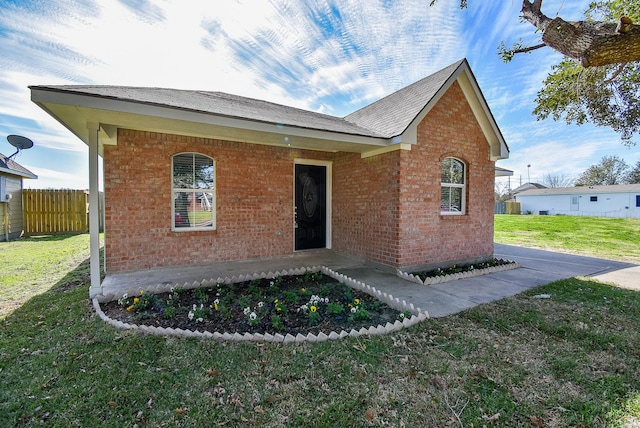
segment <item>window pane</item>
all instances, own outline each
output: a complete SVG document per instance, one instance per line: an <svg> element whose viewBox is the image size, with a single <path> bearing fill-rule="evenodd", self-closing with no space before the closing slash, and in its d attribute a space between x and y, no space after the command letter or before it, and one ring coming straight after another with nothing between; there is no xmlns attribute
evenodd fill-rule
<svg viewBox="0 0 640 428"><path fill-rule="evenodd" d="M188 193L184 192L176 192L174 197L175 201L175 206L174 227L192 227L189 220L188 201Z"/></svg>
<svg viewBox="0 0 640 428"><path fill-rule="evenodd" d="M194 164L194 170L195 186L200 189L209 189L213 188L214 184L214 175L213 160L208 157L199 155L195 155Z"/></svg>
<svg viewBox="0 0 640 428"><path fill-rule="evenodd" d="M462 188L454 187L442 186L441 193L441 211L454 212L461 212L462 208Z"/></svg>
<svg viewBox="0 0 640 428"><path fill-rule="evenodd" d="M185 227L209 227L213 225L214 216L213 203L213 192L176 191L174 195L175 201L175 208L174 225L176 228Z"/></svg>
<svg viewBox="0 0 640 428"><path fill-rule="evenodd" d="M180 154L173 157L173 184L175 188L190 189L211 189L214 185L214 175L213 160L206 156L189 153L187 154Z"/></svg>
<svg viewBox="0 0 640 428"><path fill-rule="evenodd" d="M193 154L182 154L174 156L173 161L173 184L175 188L193 188L194 180Z"/></svg>
<svg viewBox="0 0 640 428"><path fill-rule="evenodd" d="M464 184L464 164L460 161L456 159L452 158L447 158L442 162L441 183Z"/></svg>

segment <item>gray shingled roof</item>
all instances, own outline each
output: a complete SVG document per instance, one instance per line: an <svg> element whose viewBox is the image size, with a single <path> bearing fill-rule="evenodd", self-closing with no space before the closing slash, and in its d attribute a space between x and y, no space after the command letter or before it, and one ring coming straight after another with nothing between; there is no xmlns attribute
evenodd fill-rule
<svg viewBox="0 0 640 428"><path fill-rule="evenodd" d="M382 137L373 131L337 117L256 99L219 92L214 92L160 88L132 87L122 86L56 85L58 86L38 86L39 89L52 89L56 91L96 96L101 98L125 101L150 105L173 108L225 117L249 120L267 123L273 123L296 127L372 137Z"/></svg>
<svg viewBox="0 0 640 428"><path fill-rule="evenodd" d="M9 158L0 152L0 172L16 175L27 178L36 178L38 177L26 168L16 162L12 159L7 159Z"/></svg>
<svg viewBox="0 0 640 428"><path fill-rule="evenodd" d="M346 120L373 131L387 138L401 135L438 92L465 60L461 60L437 72L387 96L346 116Z"/></svg>
<svg viewBox="0 0 640 428"><path fill-rule="evenodd" d="M168 107L225 117L269 123L281 124L287 126L355 135L378 138L391 138L402 134L465 60L461 60L429 76L383 98L343 118L332 116L256 99L219 92L157 88L94 85L74 85L38 86L33 88L76 94L164 107Z"/></svg>

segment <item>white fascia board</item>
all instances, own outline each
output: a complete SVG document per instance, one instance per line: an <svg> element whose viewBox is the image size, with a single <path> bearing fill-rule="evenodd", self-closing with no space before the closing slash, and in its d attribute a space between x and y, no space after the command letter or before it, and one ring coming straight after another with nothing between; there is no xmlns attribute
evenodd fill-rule
<svg viewBox="0 0 640 428"><path fill-rule="evenodd" d="M482 131L490 146L490 159L494 161L502 159L507 159L509 156L509 151L505 141L481 93L480 89L475 81L467 64L463 63L459 67L440 88L407 128L401 135L394 138L395 141L411 144L417 144L417 127L439 100L456 80L459 84L471 108Z"/></svg>
<svg viewBox="0 0 640 428"><path fill-rule="evenodd" d="M458 72L456 78L485 136L491 147L490 154L491 160L496 161L502 159L507 159L509 155L508 147L482 94L480 89L467 66L465 65Z"/></svg>
<svg viewBox="0 0 640 428"><path fill-rule="evenodd" d="M21 177L21 178L36 179L38 178L37 175L11 169L2 167L0 167L0 173L4 173L10 175Z"/></svg>

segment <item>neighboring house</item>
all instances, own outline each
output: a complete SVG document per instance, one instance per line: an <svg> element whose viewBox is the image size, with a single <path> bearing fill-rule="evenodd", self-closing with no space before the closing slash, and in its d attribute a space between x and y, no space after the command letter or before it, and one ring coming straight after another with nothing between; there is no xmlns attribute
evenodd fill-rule
<svg viewBox="0 0 640 428"><path fill-rule="evenodd" d="M342 118L224 93L154 88L99 86L31 86L32 100L89 145L91 194L95 194L98 182L97 155L103 155L105 203L105 253L107 273L170 266L280 256L307 249L326 248L383 266L399 268L493 258L493 200L495 160L508 158L508 148L465 59ZM99 282L97 231L92 228L92 288Z"/></svg>
<svg viewBox="0 0 640 428"><path fill-rule="evenodd" d="M510 191L511 196L515 196L522 192L529 190L536 189L548 189L546 188L548 187L538 183L525 183L514 189Z"/></svg>
<svg viewBox="0 0 640 428"><path fill-rule="evenodd" d="M495 166L495 177L502 177L509 176L513 176L513 171L503 168Z"/></svg>
<svg viewBox="0 0 640 428"><path fill-rule="evenodd" d="M33 179L37 179L36 175L13 160L0 153L0 241L6 241L20 237L24 229L22 191L24 178Z"/></svg>
<svg viewBox="0 0 640 428"><path fill-rule="evenodd" d="M521 213L546 214L552 215L557 214L565 215L634 218L640 218L640 184L631 184L629 185L594 186L586 186L559 188L534 189L521 192L516 195L516 199L521 205Z"/></svg>

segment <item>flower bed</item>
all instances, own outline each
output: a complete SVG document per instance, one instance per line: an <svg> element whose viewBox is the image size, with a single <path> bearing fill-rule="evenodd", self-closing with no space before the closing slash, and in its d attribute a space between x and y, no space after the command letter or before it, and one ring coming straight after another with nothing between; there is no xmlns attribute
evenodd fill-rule
<svg viewBox="0 0 640 428"><path fill-rule="evenodd" d="M485 262L462 265L455 265L445 268L437 268L432 270L407 273L401 271L397 271L397 275L404 279L424 285L429 285L442 283L450 281L513 269L521 267L521 265L513 261L501 259L493 259Z"/></svg>
<svg viewBox="0 0 640 428"><path fill-rule="evenodd" d="M427 314L407 303L325 268L299 269L289 275L267 274L190 284L180 288L148 290L133 290L118 296L110 296L112 300L101 304L94 300L94 305L102 319L120 328L130 328L156 334L210 337L227 340L261 340L281 342L319 341L350 336L384 334L416 323L427 318Z"/></svg>

